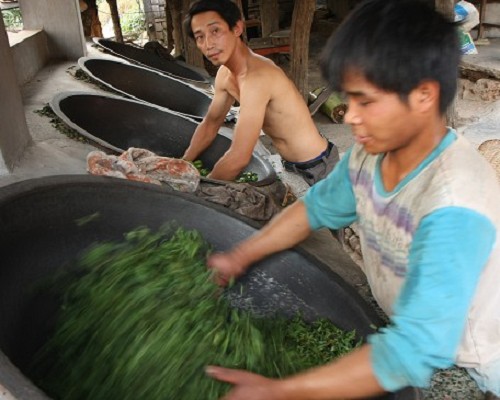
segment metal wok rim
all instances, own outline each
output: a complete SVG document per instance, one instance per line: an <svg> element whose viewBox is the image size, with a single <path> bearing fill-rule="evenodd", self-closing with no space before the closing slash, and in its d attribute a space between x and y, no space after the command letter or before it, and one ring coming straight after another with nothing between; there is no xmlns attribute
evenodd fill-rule
<svg viewBox="0 0 500 400"><path fill-rule="evenodd" d="M127 57L115 51L101 43L104 40L112 41L108 39L93 37L93 42L101 48L116 56L120 58L125 59L135 64L139 64L145 68L146 68L164 73L176 78L176 79L180 79L193 84L202 84L208 88L212 85L210 81L206 78L202 77L202 80L196 80L182 77L168 72L160 69L149 66L139 61L129 57ZM127 45L136 48L139 50L146 51L142 47ZM175 62L173 61L169 61L165 59L164 62ZM120 45L122 43L115 42Z"/></svg>
<svg viewBox="0 0 500 400"><path fill-rule="evenodd" d="M220 212L255 229L261 229L261 224L237 214L228 209L188 194L176 192L169 188L139 182L135 182L114 178L85 175L56 175L29 179L9 184L0 190L0 207L7 205L16 199L29 196L34 193L38 193L42 190L50 191L54 188L65 186L71 189L71 185L103 185L116 184L128 188L159 193L179 197L185 200ZM2 384L15 395L17 400L51 400L48 396L36 386L14 365L10 361L0 348L0 388ZM339 285L356 299L361 309L376 323L380 319L366 301L340 276L333 271L325 264L314 256L306 251L300 245L289 250L295 252L311 261L324 273L332 277ZM395 400L416 400L421 398L418 389L410 387L388 395Z"/></svg>
<svg viewBox="0 0 500 400"><path fill-rule="evenodd" d="M160 71L147 68L141 65L135 64L123 59L118 60L114 60L97 57L80 57L78 60L78 65L88 76L116 92L120 93L125 96L125 98L130 99L150 105L177 114L196 120L198 122L202 120L203 116L189 114L174 110L170 108L161 106L142 99L134 95L116 87L104 80L95 76L89 69L86 64L86 62L96 61L108 63L118 63L128 67L143 70L147 73L156 74L166 79L170 79L198 92L211 100L211 96L208 95L207 92L177 77Z"/></svg>
<svg viewBox="0 0 500 400"><path fill-rule="evenodd" d="M127 150L119 148L104 140L93 135L83 128L69 119L65 112L61 111L60 104L61 100L73 96L103 97L116 100L138 104L140 106L153 108L163 112L171 114L187 120L196 124L201 122L182 114L150 103L122 97L122 96L104 93L80 91L66 91L58 93L50 100L49 104L53 111L63 122L83 136L103 147L114 151L117 153L122 153ZM251 154L257 159L268 165L269 175L265 178L256 182L249 182L250 185L258 187L262 186L266 186L276 181L277 177L276 172L269 161L265 159L255 151ZM231 135L223 131L219 131L218 134L232 141ZM214 180L214 182L221 183L228 183L228 181L222 181Z"/></svg>

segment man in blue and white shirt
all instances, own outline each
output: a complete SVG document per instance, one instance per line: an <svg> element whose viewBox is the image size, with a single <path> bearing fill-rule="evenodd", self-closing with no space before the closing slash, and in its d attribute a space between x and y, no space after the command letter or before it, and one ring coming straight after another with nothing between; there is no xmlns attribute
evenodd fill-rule
<svg viewBox="0 0 500 400"><path fill-rule="evenodd" d="M455 364L466 368L482 389L500 397L500 243L500 188L492 167L465 139L446 126L444 116L454 97L460 53L456 27L422 2L414 0L368 0L359 5L332 36L324 50L322 69L332 88L346 93L349 107L344 120L351 125L356 142L328 177L311 188L303 199L288 208L255 235L228 252L214 255L207 261L221 283L242 274L253 263L275 252L289 248L306 238L312 230L324 227L336 229L358 222L366 275L375 298L390 318L390 325L368 338L368 344L331 363L278 381L242 371L209 366L209 375L235 385L224 399L343 399L367 397L409 386L426 387L435 370Z"/></svg>

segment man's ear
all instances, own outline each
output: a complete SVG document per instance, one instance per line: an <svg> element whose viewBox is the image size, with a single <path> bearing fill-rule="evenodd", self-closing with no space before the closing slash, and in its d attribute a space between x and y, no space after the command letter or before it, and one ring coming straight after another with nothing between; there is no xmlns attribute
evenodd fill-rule
<svg viewBox="0 0 500 400"><path fill-rule="evenodd" d="M242 20L238 20L240 21L237 21L235 26L234 26L233 30L237 37L238 36L242 36L242 35L244 31L244 23Z"/></svg>
<svg viewBox="0 0 500 400"><path fill-rule="evenodd" d="M428 80L420 83L413 91L413 95L414 105L423 111L427 111L430 109L435 107L439 109L440 91L440 84L436 81Z"/></svg>

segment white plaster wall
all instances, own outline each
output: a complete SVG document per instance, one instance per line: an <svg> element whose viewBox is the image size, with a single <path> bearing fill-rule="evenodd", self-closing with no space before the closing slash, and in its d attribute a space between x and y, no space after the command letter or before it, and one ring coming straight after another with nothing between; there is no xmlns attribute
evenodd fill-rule
<svg viewBox="0 0 500 400"><path fill-rule="evenodd" d="M81 20L79 2L78 0L20 0L19 3L23 19L24 29L29 30L44 30L46 33L50 59L57 59L76 60L81 57L86 55L86 49Z"/></svg>
<svg viewBox="0 0 500 400"><path fill-rule="evenodd" d="M20 158L26 146L32 141L29 132L26 121L22 99L15 72L12 54L2 18L0 18L0 109L0 175L9 173Z"/></svg>

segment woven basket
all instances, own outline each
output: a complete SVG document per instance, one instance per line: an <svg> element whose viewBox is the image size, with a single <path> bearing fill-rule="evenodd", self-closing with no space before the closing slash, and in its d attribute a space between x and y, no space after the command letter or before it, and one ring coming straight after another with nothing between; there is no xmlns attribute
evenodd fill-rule
<svg viewBox="0 0 500 400"><path fill-rule="evenodd" d="M500 181L500 139L491 139L493 140L488 140L484 142L479 146L478 150L487 160L493 167L496 173L499 183Z"/></svg>

